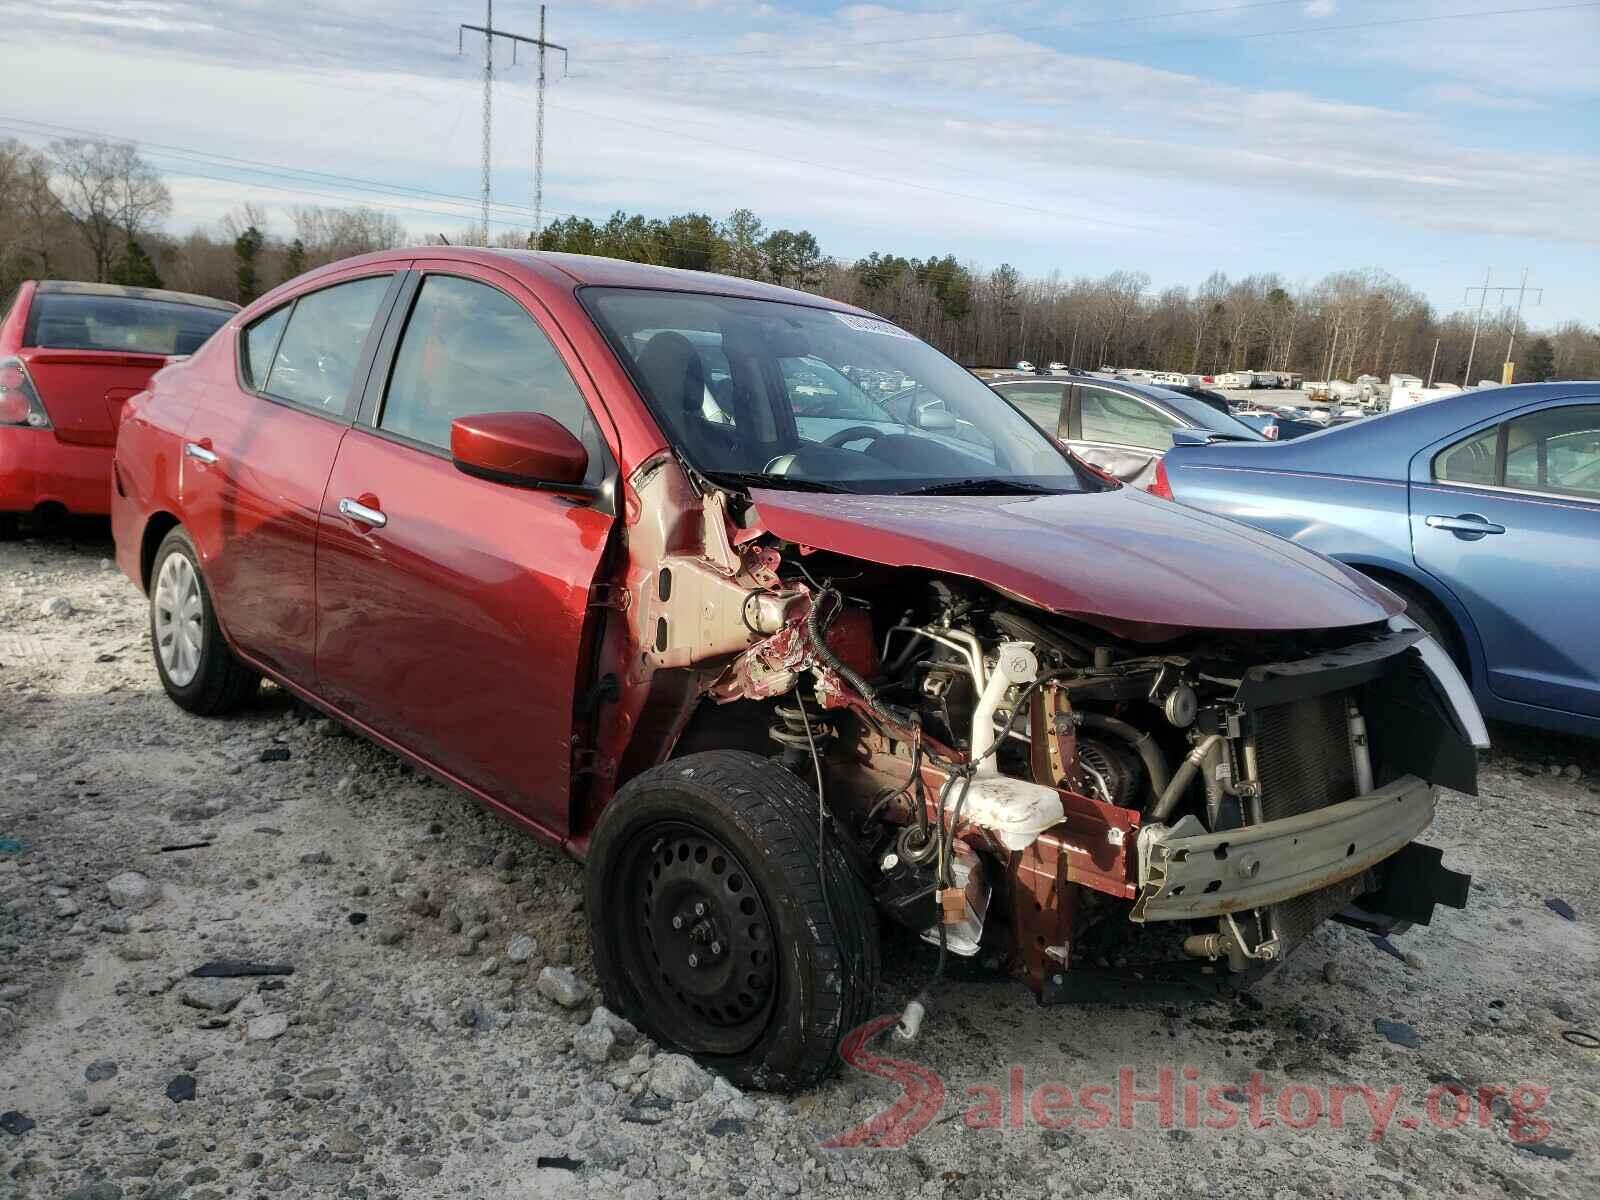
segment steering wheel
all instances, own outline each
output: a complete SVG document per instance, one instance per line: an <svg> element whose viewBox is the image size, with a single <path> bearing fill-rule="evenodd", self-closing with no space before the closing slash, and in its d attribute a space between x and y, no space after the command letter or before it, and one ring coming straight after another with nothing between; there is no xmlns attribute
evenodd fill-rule
<svg viewBox="0 0 1600 1200"><path fill-rule="evenodd" d="M841 449L851 442L864 439L874 441L884 436L884 431L865 425L858 425L849 427L830 436L822 444L830 448Z"/></svg>

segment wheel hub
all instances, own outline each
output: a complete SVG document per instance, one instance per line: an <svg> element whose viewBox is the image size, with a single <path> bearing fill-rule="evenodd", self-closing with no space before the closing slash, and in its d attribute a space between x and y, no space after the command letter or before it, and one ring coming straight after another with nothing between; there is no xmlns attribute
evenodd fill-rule
<svg viewBox="0 0 1600 1200"><path fill-rule="evenodd" d="M740 1026L763 1016L772 998L775 967L770 923L764 904L736 859L715 839L690 828L674 829L651 838L637 910L642 944L664 1000L698 1021L721 1027Z"/></svg>

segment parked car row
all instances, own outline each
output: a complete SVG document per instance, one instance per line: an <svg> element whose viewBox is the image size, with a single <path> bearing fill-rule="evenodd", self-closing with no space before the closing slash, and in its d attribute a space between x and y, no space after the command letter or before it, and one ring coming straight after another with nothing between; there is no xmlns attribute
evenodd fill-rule
<svg viewBox="0 0 1600 1200"><path fill-rule="evenodd" d="M1390 931L1466 901L1467 881L1423 843L1441 785L1471 792L1485 730L1472 694L1448 656L1391 591L1348 567L1258 530L1120 483L1091 459L1142 478L1165 443L1283 452L1205 401L1127 382L1074 378L985 384L904 330L863 311L766 284L578 256L435 247L364 256L313 272L258 300L125 404L110 478L118 564L149 597L155 673L175 703L204 716L245 705L264 676L586 863L586 910L605 1000L661 1044L698 1055L742 1085L800 1088L834 1068L839 1040L873 1014L880 920L962 957L992 953L1047 1004L1072 998L1096 972L1082 948L1096 923L1165 923L1177 961L1121 984L1188 970L1249 980L1276 965L1327 918Z"/></svg>
<svg viewBox="0 0 1600 1200"><path fill-rule="evenodd" d="M102 515L109 512L112 449L125 403L165 364L194 352L237 310L237 305L183 293L100 284L25 281L0 319L0 536L14 535L20 515L44 511Z"/></svg>

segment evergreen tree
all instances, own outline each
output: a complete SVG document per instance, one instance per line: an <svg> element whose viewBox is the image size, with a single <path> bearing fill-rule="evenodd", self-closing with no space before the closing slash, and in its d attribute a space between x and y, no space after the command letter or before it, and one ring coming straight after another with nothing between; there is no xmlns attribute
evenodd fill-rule
<svg viewBox="0 0 1600 1200"><path fill-rule="evenodd" d="M257 260L264 243L264 236L258 228L251 224L235 239L234 252L236 260L237 302L246 306L260 294L257 271Z"/></svg>
<svg viewBox="0 0 1600 1200"><path fill-rule="evenodd" d="M162 288L162 280L153 262L138 241L129 238L122 255L113 266L110 275L110 282L126 286L153 288Z"/></svg>

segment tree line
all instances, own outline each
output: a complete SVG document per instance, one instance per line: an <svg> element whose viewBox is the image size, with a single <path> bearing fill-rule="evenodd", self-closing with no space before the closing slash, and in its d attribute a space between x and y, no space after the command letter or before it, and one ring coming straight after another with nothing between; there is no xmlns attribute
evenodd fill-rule
<svg viewBox="0 0 1600 1200"><path fill-rule="evenodd" d="M490 239L497 246L598 255L770 281L852 303L882 314L969 366L1059 362L1082 368L1136 367L1204 374L1243 369L1297 371L1312 379L1408 373L1452 383L1483 378L1497 378L1510 343L1518 380L1600 377L1600 330L1576 321L1537 331L1510 309L1485 313L1473 347L1475 312L1438 313L1418 291L1381 270L1340 271L1308 285L1268 273L1232 278L1218 271L1194 287L1153 288L1145 272L1116 271L1100 276L1026 278L1008 263L987 270L952 253L916 259L881 250L851 261L828 256L810 231L767 227L755 213L742 208L721 219L696 211L658 219L619 210L603 221L569 215L539 231L504 229ZM273 229L261 207L245 203L213 228L172 236L161 227L171 210L170 193L157 172L129 144L64 138L39 151L18 141L0 141L0 300L23 278L78 278L194 292L244 302L310 268L368 251L451 241L482 244L483 233L413 235L394 216L366 207L293 206L287 230Z"/></svg>

